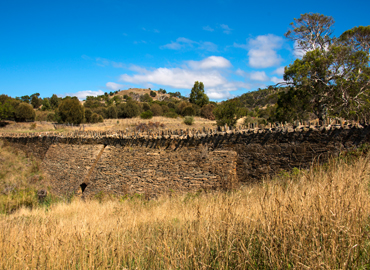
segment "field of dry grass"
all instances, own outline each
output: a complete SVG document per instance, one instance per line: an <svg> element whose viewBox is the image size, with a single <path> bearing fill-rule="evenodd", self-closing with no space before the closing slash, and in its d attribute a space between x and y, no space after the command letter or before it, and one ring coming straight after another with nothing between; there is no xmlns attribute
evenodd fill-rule
<svg viewBox="0 0 370 270"><path fill-rule="evenodd" d="M370 155L346 161L341 159L333 161L325 166L312 168L308 171L297 171L232 192L198 193L164 197L151 201L146 201L139 196L131 198L93 200L84 202L76 199L69 203L59 203L32 209L23 208L10 215L1 215L0 220L0 269L7 269L369 269L370 255L369 223L370 205L369 189Z"/></svg>
<svg viewBox="0 0 370 270"><path fill-rule="evenodd" d="M0 140L0 213L10 213L23 206L34 207L38 205L38 202L35 195L38 188L47 187L47 182L40 168L40 162L33 157L27 155L23 152L11 147L4 145L3 141Z"/></svg>
<svg viewBox="0 0 370 270"><path fill-rule="evenodd" d="M158 116L148 120L139 118L140 117L125 119L105 119L103 123L89 124L81 124L80 126L74 127L55 125L51 122L41 121L37 121L30 123L20 123L9 121L7 121L7 125L0 127L0 133L22 133L45 132L70 132L76 130L84 130L105 131L132 130L140 123L158 122L163 125L158 129L185 129L189 128L202 129L203 127L208 128L216 128L216 121L213 121L199 117L194 117L194 124L190 126L185 124L183 117L173 118L169 118Z"/></svg>

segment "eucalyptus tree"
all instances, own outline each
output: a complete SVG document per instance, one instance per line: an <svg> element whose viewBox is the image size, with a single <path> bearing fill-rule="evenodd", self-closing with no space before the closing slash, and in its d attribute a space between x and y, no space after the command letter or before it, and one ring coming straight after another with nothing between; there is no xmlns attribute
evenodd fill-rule
<svg viewBox="0 0 370 270"><path fill-rule="evenodd" d="M370 26L364 27L356 27L343 33L339 38L332 36L334 20L330 17L318 14L304 14L298 19L294 19L295 22L291 24L293 28L287 32L285 36L295 41L299 48L306 52L301 59L297 59L291 64L285 68L284 79L286 84L296 91L299 98L302 101L308 106L308 110L313 113L321 120L329 114L342 116L348 118L363 118L363 113L365 109L370 107L370 80L369 57ZM294 109L293 103L291 108L277 108L281 115L284 115L284 110ZM281 93L281 99L287 98L283 96L289 93Z"/></svg>

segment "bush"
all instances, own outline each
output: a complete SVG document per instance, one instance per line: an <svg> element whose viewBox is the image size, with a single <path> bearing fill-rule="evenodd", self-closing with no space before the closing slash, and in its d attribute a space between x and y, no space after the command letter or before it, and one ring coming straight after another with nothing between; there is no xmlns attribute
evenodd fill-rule
<svg viewBox="0 0 370 270"><path fill-rule="evenodd" d="M142 107L143 111L151 110L150 109L150 105L147 103L142 103Z"/></svg>
<svg viewBox="0 0 370 270"><path fill-rule="evenodd" d="M60 119L63 123L67 123L80 124L84 119L85 115L84 111L84 107L83 107L78 99L74 97L73 98L67 97L60 104L58 108Z"/></svg>
<svg viewBox="0 0 370 270"><path fill-rule="evenodd" d="M170 110L168 106L166 105L162 105L161 108L162 106L162 110L163 114L168 113Z"/></svg>
<svg viewBox="0 0 370 270"><path fill-rule="evenodd" d="M39 96L39 94L35 94L30 97L32 97L31 99L31 103L34 109L38 109L42 104L42 99L41 99L37 96Z"/></svg>
<svg viewBox="0 0 370 270"><path fill-rule="evenodd" d="M123 103L119 105L118 110L118 117L121 118L132 118L138 116L140 112L140 108L135 101L128 101L127 103Z"/></svg>
<svg viewBox="0 0 370 270"><path fill-rule="evenodd" d="M98 122L102 123L103 121L104 123L104 119L102 115L99 115Z"/></svg>
<svg viewBox="0 0 370 270"><path fill-rule="evenodd" d="M184 119L184 123L187 125L192 125L194 121L194 118L191 116L186 116Z"/></svg>
<svg viewBox="0 0 370 270"><path fill-rule="evenodd" d="M150 94L151 97L156 97L156 95L157 95L155 91L151 91Z"/></svg>
<svg viewBox="0 0 370 270"><path fill-rule="evenodd" d="M42 101L42 105L41 110L43 111L50 110L51 108L51 106L48 98L44 98Z"/></svg>
<svg viewBox="0 0 370 270"><path fill-rule="evenodd" d="M117 110L115 106L109 106L107 110L107 115L108 117L106 118L115 119L117 118Z"/></svg>
<svg viewBox="0 0 370 270"><path fill-rule="evenodd" d="M177 118L178 116L178 114L174 113L176 112L170 111L164 114L164 116L168 118Z"/></svg>
<svg viewBox="0 0 370 270"><path fill-rule="evenodd" d="M149 109L153 112L153 116L161 116L163 113L162 107L159 105L154 103L154 104L151 105L151 109Z"/></svg>
<svg viewBox="0 0 370 270"><path fill-rule="evenodd" d="M91 123L98 123L99 119L99 115L97 113L93 113L91 117Z"/></svg>
<svg viewBox="0 0 370 270"><path fill-rule="evenodd" d="M142 112L140 115L141 118L144 119L151 119L153 116L153 112L149 110L148 111Z"/></svg>
<svg viewBox="0 0 370 270"><path fill-rule="evenodd" d="M108 109L104 107L98 107L100 108L93 109L93 113L94 112L98 114L103 116L103 118L108 118Z"/></svg>
<svg viewBox="0 0 370 270"><path fill-rule="evenodd" d="M204 118L211 120L215 120L215 114L214 116L213 111L215 107L213 104L208 104L204 106L203 106L201 110L201 116Z"/></svg>
<svg viewBox="0 0 370 270"><path fill-rule="evenodd" d="M140 102L151 102L154 100L149 96L150 95L146 93L146 94L140 96Z"/></svg>
<svg viewBox="0 0 370 270"><path fill-rule="evenodd" d="M54 122L55 120L55 114L53 113L49 113L47 116L47 121L50 122Z"/></svg>
<svg viewBox="0 0 370 270"><path fill-rule="evenodd" d="M48 113L47 111L38 110L34 112L36 113L35 121L47 121L47 117Z"/></svg>
<svg viewBox="0 0 370 270"><path fill-rule="evenodd" d="M234 99L235 100L231 100L225 101L214 110L214 114L217 120L217 124L218 126L222 126L226 124L229 126L235 126L238 119L239 118L240 118L242 114L242 110L240 108L241 104L238 100Z"/></svg>
<svg viewBox="0 0 370 270"><path fill-rule="evenodd" d="M125 101L131 100L133 99L129 96L125 94L124 96L123 94L123 99L127 100Z"/></svg>
<svg viewBox="0 0 370 270"><path fill-rule="evenodd" d="M16 121L24 122L25 121L34 121L36 116L36 114L32 106L32 105L22 102L17 107L15 113Z"/></svg>
<svg viewBox="0 0 370 270"><path fill-rule="evenodd" d="M187 102L183 101L179 103L178 103L176 107L176 113L182 115L183 115L183 111L185 108L190 106L191 108L191 104Z"/></svg>
<svg viewBox="0 0 370 270"><path fill-rule="evenodd" d="M182 115L185 116L192 116L196 114L195 111L195 109L191 106L187 106L189 107L185 107L182 112Z"/></svg>
<svg viewBox="0 0 370 270"><path fill-rule="evenodd" d="M91 119L93 112L92 113L91 109L85 109L85 118L87 123L91 123Z"/></svg>

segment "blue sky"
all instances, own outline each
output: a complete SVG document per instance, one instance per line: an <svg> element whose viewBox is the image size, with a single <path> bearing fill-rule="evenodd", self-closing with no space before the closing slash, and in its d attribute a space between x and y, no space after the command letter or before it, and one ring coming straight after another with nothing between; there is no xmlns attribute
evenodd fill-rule
<svg viewBox="0 0 370 270"><path fill-rule="evenodd" d="M356 26L370 24L369 15L370 1L249 1L229 0L197 1L189 0L125 1L111 0L37 1L2 0L0 4L0 93L15 96L30 95L37 92L43 97L49 97L54 93L60 96L73 95L83 98L87 95L94 95L115 90L139 87L155 89L162 88L172 92L179 91L184 95L188 95L195 80L204 82L206 92L212 100L222 100L274 84L282 80L283 67L291 63L296 57L292 42L284 38L284 34L288 29L291 22L301 14L311 12L332 16L335 21L335 35L339 36L342 32Z"/></svg>

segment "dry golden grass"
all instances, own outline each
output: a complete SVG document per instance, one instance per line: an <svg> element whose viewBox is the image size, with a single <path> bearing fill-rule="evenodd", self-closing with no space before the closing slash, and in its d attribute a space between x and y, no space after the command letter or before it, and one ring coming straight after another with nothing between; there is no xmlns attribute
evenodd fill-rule
<svg viewBox="0 0 370 270"><path fill-rule="evenodd" d="M7 121L8 125L0 128L0 133L23 133L46 132L69 132L77 130L94 131L110 131L127 130L125 129L133 130L138 123L159 122L164 124L164 127L159 129L185 129L189 128L202 129L203 127L208 128L216 128L216 121L213 121L199 117L194 117L194 124L190 126L184 124L182 117L175 118L170 118L158 116L148 120L139 118L140 117L125 119L105 119L103 123L89 124L82 124L77 127L57 126L56 130L53 123L44 121L37 121L30 123L19 123L11 121ZM31 125L36 124L36 127Z"/></svg>
<svg viewBox="0 0 370 270"><path fill-rule="evenodd" d="M180 195L160 198L156 201L146 201L139 198L99 202L95 200L84 202L76 199L69 204L55 204L46 210L42 208L32 210L22 209L11 215L0 217L0 269L294 269L368 269L370 265L369 219L370 209L369 182L370 164L368 155L352 162L334 161L324 167L320 167L246 187L231 193L222 192Z"/></svg>
<svg viewBox="0 0 370 270"><path fill-rule="evenodd" d="M0 133L5 133L3 134L10 133L25 133L44 132L55 131L54 125L52 123L44 121L26 122L5 121L6 125L2 127L0 127Z"/></svg>
<svg viewBox="0 0 370 270"><path fill-rule="evenodd" d="M18 150L18 149L7 146L0 140L0 213L10 213L23 206L33 207L39 205L35 195L37 189L47 187L47 181L40 169L40 162L33 157L27 155L23 152Z"/></svg>

